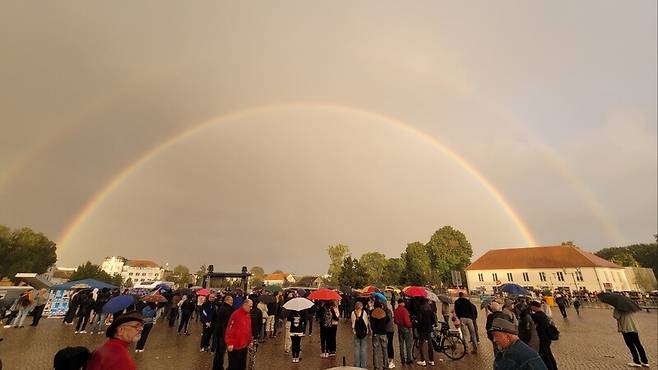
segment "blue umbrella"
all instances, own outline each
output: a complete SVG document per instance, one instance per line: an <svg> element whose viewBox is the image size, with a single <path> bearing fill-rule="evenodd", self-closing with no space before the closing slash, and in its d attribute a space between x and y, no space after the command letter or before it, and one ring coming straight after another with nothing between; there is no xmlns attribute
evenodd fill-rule
<svg viewBox="0 0 658 370"><path fill-rule="evenodd" d="M170 285L166 284L159 284L153 289L156 290L161 290L172 291L172 287Z"/></svg>
<svg viewBox="0 0 658 370"><path fill-rule="evenodd" d="M123 310L129 306L135 303L135 297L132 295L121 295L111 299L103 306L102 311L104 313L114 313Z"/></svg>
<svg viewBox="0 0 658 370"><path fill-rule="evenodd" d="M504 283L506 284L502 284L499 288L500 291L503 292L513 295L530 295L530 292L521 286L517 284L511 283Z"/></svg>
<svg viewBox="0 0 658 370"><path fill-rule="evenodd" d="M375 299L382 302L386 302L387 300L385 295L379 292L373 292L372 295Z"/></svg>

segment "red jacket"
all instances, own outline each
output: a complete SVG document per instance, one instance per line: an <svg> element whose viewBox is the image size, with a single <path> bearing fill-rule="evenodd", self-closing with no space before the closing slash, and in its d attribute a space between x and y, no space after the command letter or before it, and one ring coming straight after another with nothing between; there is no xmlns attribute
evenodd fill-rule
<svg viewBox="0 0 658 370"><path fill-rule="evenodd" d="M410 328L412 327L412 325L408 311L404 306L398 305L394 312L394 322L399 326Z"/></svg>
<svg viewBox="0 0 658 370"><path fill-rule="evenodd" d="M128 351L129 343L115 338L111 338L93 352L86 366L85 370L136 370L137 368Z"/></svg>
<svg viewBox="0 0 658 370"><path fill-rule="evenodd" d="M247 312L241 307L232 313L229 320L225 335L225 342L227 346L233 346L237 351L246 347L252 342L252 336L251 317L249 312Z"/></svg>

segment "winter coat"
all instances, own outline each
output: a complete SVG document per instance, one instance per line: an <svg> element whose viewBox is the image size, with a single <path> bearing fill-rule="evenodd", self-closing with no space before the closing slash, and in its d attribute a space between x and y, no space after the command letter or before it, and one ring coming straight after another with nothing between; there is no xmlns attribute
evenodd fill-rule
<svg viewBox="0 0 658 370"><path fill-rule="evenodd" d="M250 313L241 308L236 310L231 314L224 338L227 346L233 346L236 351L247 347L252 342L252 330Z"/></svg>
<svg viewBox="0 0 658 370"><path fill-rule="evenodd" d="M111 338L93 352L85 368L87 370L114 370L118 369L125 370L136 370L137 368L129 352L129 345L131 344L118 339Z"/></svg>
<svg viewBox="0 0 658 370"><path fill-rule="evenodd" d="M230 318L234 310L233 310L232 306L226 303L222 303L217 311L215 328L216 330L216 335L220 338L224 338L227 326Z"/></svg>
<svg viewBox="0 0 658 370"><path fill-rule="evenodd" d="M305 321L300 313L298 312L291 311L288 315L287 319L290 323L290 328L289 332L291 336L304 336L305 325Z"/></svg>
<svg viewBox="0 0 658 370"><path fill-rule="evenodd" d="M417 330L424 333L431 333L434 329L435 324L436 326L436 318L435 311L434 313L428 303L424 303L426 304L421 305L418 311L418 319L417 317L418 325Z"/></svg>
<svg viewBox="0 0 658 370"><path fill-rule="evenodd" d="M402 305L398 305L394 312L394 322L399 326L401 326L406 328L410 328L413 326L412 325L409 313L407 309Z"/></svg>
<svg viewBox="0 0 658 370"><path fill-rule="evenodd" d="M471 302L467 299L463 297L456 299L454 305L454 309L455 313L458 318L466 318L475 319L474 313L471 306Z"/></svg>
<svg viewBox="0 0 658 370"><path fill-rule="evenodd" d="M531 316L527 310L523 310L519 315L518 334L519 338L530 347L536 351L539 351L539 347L540 343L539 338L537 332L536 326Z"/></svg>
<svg viewBox="0 0 658 370"><path fill-rule="evenodd" d="M638 332L638 327L633 317L632 313L620 311L616 309L613 312L613 316L617 321L618 332L623 333Z"/></svg>

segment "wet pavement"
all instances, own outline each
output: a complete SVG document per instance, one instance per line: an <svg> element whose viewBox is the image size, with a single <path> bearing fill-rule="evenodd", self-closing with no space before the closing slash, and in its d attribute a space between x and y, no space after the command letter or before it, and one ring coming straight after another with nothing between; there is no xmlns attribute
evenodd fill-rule
<svg viewBox="0 0 658 370"><path fill-rule="evenodd" d="M630 355L620 334L616 332L616 321L611 317L612 311L607 309L584 309L580 318L572 310L567 321L558 316L554 319L561 332L561 339L553 343L553 350L560 369L627 369L626 363L630 361ZM0 335L6 339L0 343L0 354L5 370L24 369L51 369L53 356L58 350L67 346L85 346L92 349L106 341L104 335L74 334L72 326L63 326L60 319L44 319L37 328L27 326L20 329L0 329ZM191 326L191 336L177 336L175 329L159 322L152 331L143 353L132 353L139 369L211 369L212 354L199 352L201 326L195 323ZM348 365L352 364L352 338L348 322L341 322L338 331L337 358L321 359L318 332L302 340L302 362L292 364L290 356L283 353L283 337L274 338L258 346L255 369L263 370L282 369L297 369L304 370L325 369L341 365L344 357ZM442 354L435 354L436 366L427 368L472 369L491 369L493 362L492 347L484 332L484 316L478 319L481 336L480 352L474 356L470 354L458 361L450 360ZM657 369L658 357L658 314L654 310L650 313L642 312L635 315L640 327L640 337L649 357L651 368ZM395 337L396 369L420 368L414 365L399 365L397 338ZM368 363L372 369L372 350Z"/></svg>

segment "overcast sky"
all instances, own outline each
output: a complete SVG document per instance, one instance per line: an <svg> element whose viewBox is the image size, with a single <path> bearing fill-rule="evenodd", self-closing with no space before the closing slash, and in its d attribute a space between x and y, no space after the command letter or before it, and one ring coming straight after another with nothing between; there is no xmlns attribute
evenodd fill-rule
<svg viewBox="0 0 658 370"><path fill-rule="evenodd" d="M588 250L653 240L657 225L656 1L594 1L400 2L303 2L179 2L147 1L126 3L73 1L53 3L1 2L0 10L0 223L14 227L29 226L58 242L58 266L74 266L88 260L97 263L108 254L195 267L213 262L216 270L236 270L243 265L305 273L324 273L327 265L326 246L339 243L349 244L355 256L371 250L398 257L408 242L425 241L442 225L452 225L465 233L478 257L488 249L528 245L523 233L485 185L427 138L432 138L465 159L491 183L518 214L539 244L552 245L568 239ZM127 172L71 233L64 233L92 198L124 169L164 142L170 143ZM178 140L171 139L203 122L210 123Z"/></svg>

